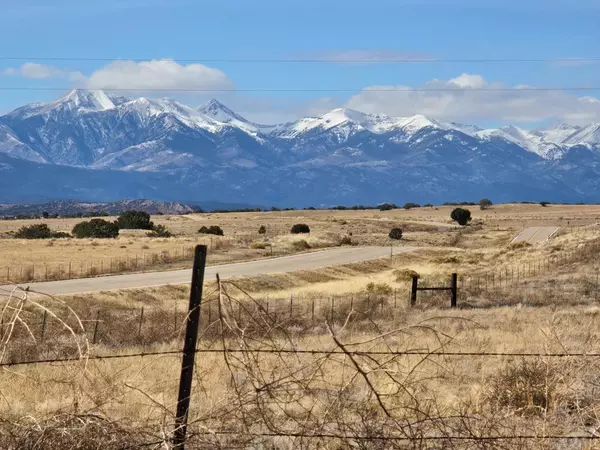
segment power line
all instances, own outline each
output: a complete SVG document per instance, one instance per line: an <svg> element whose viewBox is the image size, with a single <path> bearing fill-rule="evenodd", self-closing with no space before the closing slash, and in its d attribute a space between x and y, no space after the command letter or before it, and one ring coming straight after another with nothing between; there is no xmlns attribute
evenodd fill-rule
<svg viewBox="0 0 600 450"><path fill-rule="evenodd" d="M549 58L392 58L375 57L355 58L270 58L258 59L248 58L109 58L101 57L97 58L89 57L38 57L12 56L0 56L1 61L43 61L48 62L52 61L63 62L75 61L92 62L110 62L121 61L144 62L155 60L165 60L188 63L258 63L327 64L387 64L434 63L438 64L443 63L553 63L600 62L600 57Z"/></svg>
<svg viewBox="0 0 600 450"><path fill-rule="evenodd" d="M329 89L305 88L284 88L280 89L272 88L237 89L227 88L201 89L191 88L97 88L49 87L34 87L0 86L0 91L59 91L80 90L118 92L165 92L214 93L257 92L278 92L282 93L303 92L319 92L323 93L332 92L349 93L362 91L367 92L467 92L549 92L572 91L600 91L600 87L592 86L533 88L535 87L511 88L408 88L379 88L365 89L364 87L352 89L344 88L346 89L334 88Z"/></svg>

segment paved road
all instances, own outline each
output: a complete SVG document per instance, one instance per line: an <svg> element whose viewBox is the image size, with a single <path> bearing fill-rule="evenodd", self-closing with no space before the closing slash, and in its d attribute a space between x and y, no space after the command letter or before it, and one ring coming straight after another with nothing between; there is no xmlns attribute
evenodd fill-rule
<svg viewBox="0 0 600 450"><path fill-rule="evenodd" d="M342 247L328 250L284 257L207 267L205 274L206 280L212 280L218 272L222 279L233 277L285 273L308 269L315 269L335 265L346 264L376 259L390 255L390 247ZM164 285L189 283L191 279L191 269L181 270L120 275L48 282L40 282L20 285L21 287L30 286L30 290L53 295L73 294L124 289L151 287ZM394 255L415 250L415 247L394 247ZM16 286L0 286L0 291L12 290Z"/></svg>
<svg viewBox="0 0 600 450"><path fill-rule="evenodd" d="M538 242L542 242L547 240L554 234L558 231L559 227L530 227L532 228L527 228L522 231L515 237L511 243L524 242L533 243Z"/></svg>

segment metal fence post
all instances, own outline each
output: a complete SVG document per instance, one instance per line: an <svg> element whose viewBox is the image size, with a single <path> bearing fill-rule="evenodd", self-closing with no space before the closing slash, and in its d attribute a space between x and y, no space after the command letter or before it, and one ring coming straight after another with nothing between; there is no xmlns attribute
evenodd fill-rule
<svg viewBox="0 0 600 450"><path fill-rule="evenodd" d="M197 245L195 251L188 312L180 378L179 390L173 442L175 450L184 450L192 385L194 364L200 319L200 312L205 269L206 263L207 249L207 245Z"/></svg>

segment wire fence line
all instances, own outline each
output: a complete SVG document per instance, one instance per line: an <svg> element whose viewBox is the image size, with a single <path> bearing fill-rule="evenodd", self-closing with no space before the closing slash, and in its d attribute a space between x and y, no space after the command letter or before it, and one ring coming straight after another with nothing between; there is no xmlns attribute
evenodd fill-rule
<svg viewBox="0 0 600 450"><path fill-rule="evenodd" d="M294 448L323 448L323 440L337 440L341 448L353 446L356 441L389 443L387 448L403 448L400 443L438 442L439 448L463 448L460 443L514 441L597 440L597 432L578 427L570 433L557 432L559 423L538 432L533 418L531 428L516 415L514 421L494 416L483 416L476 411L448 413L424 390L427 382L440 368L443 373L459 370L465 366L461 358L499 358L567 361L569 365L588 368L593 358L600 359L600 352L521 352L451 351L446 348L452 339L428 327L428 333L436 333L436 345L411 345L409 341L389 339L378 324L393 323L395 316L390 311L406 314L393 292L363 294L344 300L334 297L323 300L290 298L288 302L252 298L233 282L218 282L218 292L198 308L203 318L197 325L201 331L198 344L209 343L212 348L196 348L193 353L214 356L195 362L198 369L203 368L193 401L200 403L205 393L216 389L214 382L223 384L223 401L207 412L190 414L190 444L198 448L238 448L246 446L269 446L276 439L290 439ZM111 338L111 322L125 321L124 332L132 338L143 335L144 327L156 327L162 331L166 342L180 342L182 325L189 325L190 311L173 310L173 316L166 310L147 308L137 312L104 317L92 314L92 320L78 319L82 335L93 333L92 343L102 344L120 340L117 335ZM0 367L24 366L139 358L181 357L183 350L148 351L101 355L90 350L74 357L3 361ZM307 322L306 335L317 325L321 333L329 334L328 347L308 348L298 338L297 326ZM367 348L359 347L365 343L344 342L342 331L356 325L357 330L369 336ZM395 337L409 333L416 344L426 332L418 326L407 325L393 333ZM531 415L542 420L550 413L550 403L535 403ZM48 313L40 331L50 337L49 322L59 320ZM564 259L564 265L579 261L589 253L574 253ZM21 301L2 310L15 314L24 312ZM218 366L223 370L217 380L202 380ZM31 337L32 328L21 324L22 337ZM29 323L36 323L37 314L28 310ZM16 327L16 320L1 324L3 328ZM71 323L65 319L59 325L65 328ZM173 333L165 332L172 321ZM300 445L304 438L314 444ZM549 390L553 387L542 384L542 388ZM423 444L420 448L437 448ZM57 342L65 339L57 334Z"/></svg>
<svg viewBox="0 0 600 450"><path fill-rule="evenodd" d="M600 353L544 353L510 352L469 352L423 351L353 351L321 350L279 349L275 350L263 349L255 349L226 348L222 349L196 349L195 354L216 354L233 353L257 355L264 354L311 355L319 355L374 356L403 356L446 357L494 357L525 358L529 357L542 358L600 358ZM152 351L123 354L101 355L87 355L83 357L42 359L29 361L7 362L0 363L0 367L13 367L44 364L52 364L88 361L140 358L158 356L181 356L183 352L178 350L170 351Z"/></svg>

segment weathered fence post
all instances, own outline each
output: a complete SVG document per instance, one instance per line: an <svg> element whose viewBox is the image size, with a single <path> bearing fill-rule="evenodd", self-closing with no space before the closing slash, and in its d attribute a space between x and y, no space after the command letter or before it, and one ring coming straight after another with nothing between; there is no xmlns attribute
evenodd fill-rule
<svg viewBox="0 0 600 450"><path fill-rule="evenodd" d="M41 334L41 341L43 342L45 338L46 329L47 321L47 312L48 311L44 310L42 321Z"/></svg>
<svg viewBox="0 0 600 450"><path fill-rule="evenodd" d="M457 277L458 277L457 273L453 273L452 275L451 288L451 307L456 309L457 305Z"/></svg>
<svg viewBox="0 0 600 450"><path fill-rule="evenodd" d="M95 344L97 343L97 339L99 324L100 311L98 309L96 316L96 317L93 336L92 343Z"/></svg>
<svg viewBox="0 0 600 450"><path fill-rule="evenodd" d="M144 316L144 307L142 304L140 315L139 325L138 330L138 336L142 335L141 334L143 322Z"/></svg>
<svg viewBox="0 0 600 450"><path fill-rule="evenodd" d="M291 295L290 298L290 318L293 317L293 295Z"/></svg>
<svg viewBox="0 0 600 450"><path fill-rule="evenodd" d="M417 295L418 277L413 275L412 279L411 294L410 302L410 306L413 307L416 305Z"/></svg>
<svg viewBox="0 0 600 450"><path fill-rule="evenodd" d="M194 363L196 352L196 346L198 335L200 319L200 312L207 252L207 245L197 245L195 251L188 312L187 319L185 340L184 344L178 397L173 444L175 450L184 450L191 393Z"/></svg>

